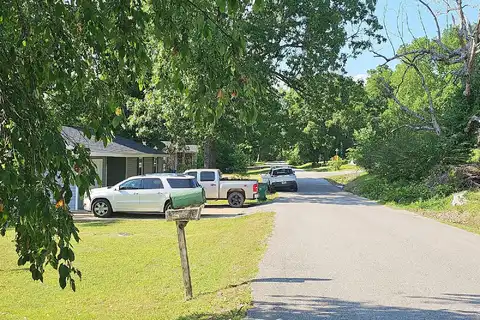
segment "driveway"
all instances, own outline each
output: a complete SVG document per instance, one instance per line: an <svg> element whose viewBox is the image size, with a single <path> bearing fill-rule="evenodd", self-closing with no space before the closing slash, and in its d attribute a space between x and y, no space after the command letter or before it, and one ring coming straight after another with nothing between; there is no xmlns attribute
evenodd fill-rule
<svg viewBox="0 0 480 320"><path fill-rule="evenodd" d="M260 265L258 277L252 281L254 307L248 314L250 319L425 319L480 319L480 236L404 211L391 209L341 191L321 178L326 173L298 172L299 182L299 194L285 194L269 207L277 212L274 230L265 255Z"/></svg>

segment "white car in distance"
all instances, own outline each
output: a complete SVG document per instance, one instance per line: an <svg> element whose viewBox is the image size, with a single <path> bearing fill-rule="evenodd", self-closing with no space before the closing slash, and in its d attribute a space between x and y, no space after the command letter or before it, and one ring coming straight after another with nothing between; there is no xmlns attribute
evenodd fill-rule
<svg viewBox="0 0 480 320"><path fill-rule="evenodd" d="M283 190L287 190L297 192L298 190L297 178L293 169L289 167L284 166L282 167L274 167L266 174L261 175L263 182L268 184L269 191Z"/></svg>
<svg viewBox="0 0 480 320"><path fill-rule="evenodd" d="M202 188L193 177L176 174L149 174L147 175L130 177L111 187L97 188L90 190L90 197L86 196L84 199L84 210L92 212L95 216L104 218L109 216L114 212L141 212L145 213L156 212L163 213L171 207L171 194L178 191L195 188Z"/></svg>

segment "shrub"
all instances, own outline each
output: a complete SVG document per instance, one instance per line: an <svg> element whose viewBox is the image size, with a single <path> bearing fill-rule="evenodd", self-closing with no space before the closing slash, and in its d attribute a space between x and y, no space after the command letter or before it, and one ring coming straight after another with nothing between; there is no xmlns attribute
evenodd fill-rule
<svg viewBox="0 0 480 320"><path fill-rule="evenodd" d="M404 180L402 181L392 182L384 178L372 175L364 175L356 179L347 185L346 190L366 197L375 200L383 202L394 202L404 204L408 204L416 201L428 199L435 196L435 191L428 188L427 184L420 182L409 182Z"/></svg>
<svg viewBox="0 0 480 320"><path fill-rule="evenodd" d="M291 150L287 152L287 161L289 165L292 165L297 166L302 164L302 160L300 156L300 149L298 145L299 144L297 144L294 149Z"/></svg>
<svg viewBox="0 0 480 320"><path fill-rule="evenodd" d="M217 145L217 160L216 158L217 167L225 173L240 172L246 172L248 166L250 161L248 155L242 150L241 146L237 145L233 145L229 143L225 142L219 142Z"/></svg>
<svg viewBox="0 0 480 320"><path fill-rule="evenodd" d="M420 181L429 176L434 168L439 165L446 165L464 163L469 155L469 148L456 140L455 137L440 137L430 132L416 132L406 129L387 134L378 134L370 128L365 128L356 133L357 146L350 151L351 156L357 160L357 164L363 167L368 171L378 176L383 177L391 181L403 180Z"/></svg>
<svg viewBox="0 0 480 320"><path fill-rule="evenodd" d="M328 162L328 166L334 170L334 171L338 171L340 170L342 165L344 164L344 160L342 160L342 158L337 155L336 155Z"/></svg>

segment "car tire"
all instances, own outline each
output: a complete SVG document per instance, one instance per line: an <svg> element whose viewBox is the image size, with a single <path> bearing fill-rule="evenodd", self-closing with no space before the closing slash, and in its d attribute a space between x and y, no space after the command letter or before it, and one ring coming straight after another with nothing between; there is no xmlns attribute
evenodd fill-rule
<svg viewBox="0 0 480 320"><path fill-rule="evenodd" d="M233 192L228 195L228 202L230 207L237 208L241 208L243 205L245 201L245 196L240 192Z"/></svg>
<svg viewBox="0 0 480 320"><path fill-rule="evenodd" d="M170 209L172 209L172 205L170 200L169 200L165 203L163 211L163 213L167 214L166 213L166 211Z"/></svg>
<svg viewBox="0 0 480 320"><path fill-rule="evenodd" d="M271 185L269 185L268 188L270 193L273 194L276 192L275 187Z"/></svg>
<svg viewBox="0 0 480 320"><path fill-rule="evenodd" d="M294 185L293 185L291 190L294 192L297 192L298 190L298 185L296 184Z"/></svg>
<svg viewBox="0 0 480 320"><path fill-rule="evenodd" d="M97 217L102 218L106 218L112 215L112 209L110 204L108 200L104 199L98 199L93 202L91 212Z"/></svg>

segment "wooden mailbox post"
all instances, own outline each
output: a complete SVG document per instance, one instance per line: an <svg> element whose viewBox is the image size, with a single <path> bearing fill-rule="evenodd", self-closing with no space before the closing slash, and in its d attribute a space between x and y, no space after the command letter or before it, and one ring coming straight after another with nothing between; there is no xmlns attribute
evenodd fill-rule
<svg viewBox="0 0 480 320"><path fill-rule="evenodd" d="M185 233L185 228L188 222L192 220L199 220L203 206L194 208L176 209L171 209L166 211L166 221L175 221L177 229L178 241L181 263L183 274L183 279L185 290L185 294L186 300L190 300L193 296L192 289L190 272L187 249Z"/></svg>

